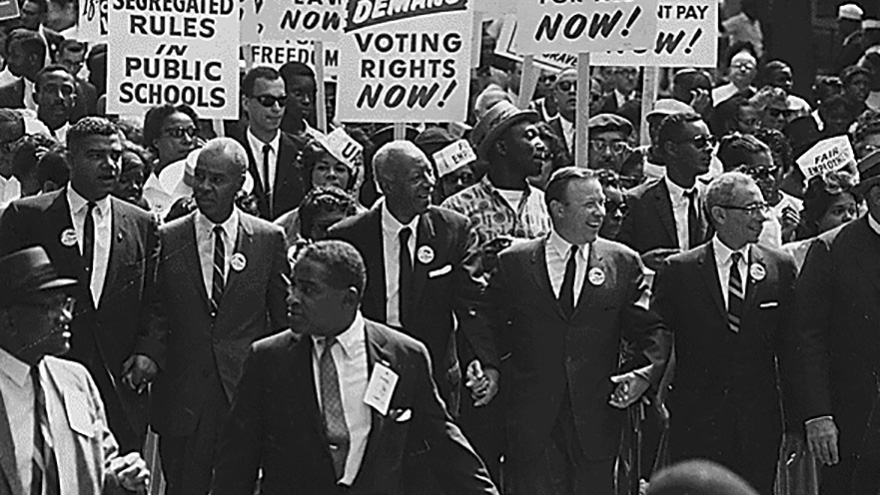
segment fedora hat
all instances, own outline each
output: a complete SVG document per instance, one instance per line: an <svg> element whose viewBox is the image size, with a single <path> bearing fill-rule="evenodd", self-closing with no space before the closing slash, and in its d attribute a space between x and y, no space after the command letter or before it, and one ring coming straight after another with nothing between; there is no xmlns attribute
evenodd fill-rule
<svg viewBox="0 0 880 495"><path fill-rule="evenodd" d="M857 166L859 174L859 183L853 189L858 195L863 196L872 187L880 182L880 149L865 157L859 161Z"/></svg>
<svg viewBox="0 0 880 495"><path fill-rule="evenodd" d="M531 122L537 122L540 118L537 112L530 110L521 110L511 103L501 100L491 107L476 125L472 134L473 142L481 158L488 159L489 149L506 130L516 123L522 120L527 120Z"/></svg>
<svg viewBox="0 0 880 495"><path fill-rule="evenodd" d="M20 301L37 292L64 288L73 286L79 283L74 279L60 277L43 247L36 246L20 250L0 258L0 279L5 280L0 289L0 307L7 307L16 301Z"/></svg>

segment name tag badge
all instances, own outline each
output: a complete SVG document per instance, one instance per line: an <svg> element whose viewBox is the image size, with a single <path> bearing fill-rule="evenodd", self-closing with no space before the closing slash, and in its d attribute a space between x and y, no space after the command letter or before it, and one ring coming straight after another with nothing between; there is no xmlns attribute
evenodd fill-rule
<svg viewBox="0 0 880 495"><path fill-rule="evenodd" d="M381 363L375 363L372 374L368 383L364 398L364 403L373 408L383 416L387 415L392 396L399 378L397 374L385 365Z"/></svg>

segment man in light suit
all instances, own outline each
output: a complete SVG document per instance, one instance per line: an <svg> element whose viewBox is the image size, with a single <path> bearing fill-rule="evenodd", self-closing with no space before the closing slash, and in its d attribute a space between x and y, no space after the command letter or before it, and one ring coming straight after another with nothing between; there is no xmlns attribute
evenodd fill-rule
<svg viewBox="0 0 880 495"><path fill-rule="evenodd" d="M363 317L359 308L366 281L365 263L354 247L341 241L319 241L303 249L294 267L292 287L287 299L292 329L257 342L251 348L233 408L224 431L214 472L213 495L252 494L261 471L260 492L265 495L287 494L293 490L316 494L403 494L401 478L406 474L405 456L426 441L432 448L427 454L438 481L446 493L498 495L483 464L445 410L433 380L428 349L419 341Z"/></svg>
<svg viewBox="0 0 880 495"><path fill-rule="evenodd" d="M194 172L194 195L198 210L164 226L160 230L162 246L155 291L152 295L146 337L136 350L161 368L152 389L151 425L160 436L159 444L169 494L203 495L209 489L214 450L220 429L227 416L248 347L253 341L286 327L285 289L284 273L288 270L283 231L278 227L234 208L234 198L243 185L247 164L246 153L240 144L229 138L218 138L208 142L199 155Z"/></svg>
<svg viewBox="0 0 880 495"><path fill-rule="evenodd" d="M701 245L709 236L709 225L703 213L704 187L696 178L709 171L714 140L707 126L696 113L676 113L665 118L659 127L659 146L662 151L667 172L665 177L642 184L627 194L628 213L622 224L618 240L639 252L645 265L654 270L658 270L666 256Z"/></svg>
<svg viewBox="0 0 880 495"><path fill-rule="evenodd" d="M58 191L21 199L10 204L0 219L0 256L33 245L41 245L62 275L80 282L71 292L78 302L69 357L85 365L94 379L105 403L110 427L123 450L140 450L146 434L148 405L143 374L153 372L151 362L132 354L146 319L145 293L154 280L158 251L158 226L150 214L110 195L121 169L122 138L117 126L102 118L88 116L71 127L67 136L70 183Z"/></svg>
<svg viewBox="0 0 880 495"><path fill-rule="evenodd" d="M772 494L783 423L779 388L784 377L786 386L793 378L791 338L787 330L792 314L796 268L793 258L785 252L757 243L764 223L768 218L768 207L755 181L743 173L731 172L717 177L708 187L706 202L716 233L709 243L666 259L655 281L652 308L659 312L674 335L676 359L675 375L667 403L670 411L670 454L674 460L707 459L724 465L743 477L762 495Z"/></svg>
<svg viewBox="0 0 880 495"><path fill-rule="evenodd" d="M451 415L457 416L462 372L457 353L456 319L467 349L465 366L473 371L480 367L485 372L487 393L478 400L479 404L488 403L497 390L499 358L489 328L478 316L482 287L472 275L473 269L464 261L469 248L468 220L462 214L429 205L434 182L430 162L421 150L408 141L394 141L380 148L374 158L375 175L386 196L370 210L331 227L327 235L352 243L360 252L368 266L368 278L363 300L363 312L367 318L384 323L418 339L428 347L434 366L433 375ZM399 239L405 229L407 237L405 247ZM409 258L402 263L403 252Z"/></svg>
<svg viewBox="0 0 880 495"><path fill-rule="evenodd" d="M66 292L77 283L74 279L59 277L42 247L31 247L0 258L0 277L4 282L0 292L0 495L17 495L51 493L69 493L92 495L146 489L150 472L136 451L121 457L116 441L108 428L100 395L87 370L77 363L54 357L66 353L70 347L69 325L73 317L74 300Z"/></svg>
<svg viewBox="0 0 880 495"><path fill-rule="evenodd" d="M548 236L513 245L499 255L498 269L490 281L489 294L495 329L503 351L510 351L511 367L501 380L509 402L506 428L511 479L515 493L581 494L612 495L614 462L618 453L625 410L661 378L669 351L669 336L661 319L647 307L649 293L638 254L625 246L597 237L605 214L603 190L595 171L568 166L553 173L544 195L554 228ZM647 364L635 371L619 370L619 351L625 338Z"/></svg>

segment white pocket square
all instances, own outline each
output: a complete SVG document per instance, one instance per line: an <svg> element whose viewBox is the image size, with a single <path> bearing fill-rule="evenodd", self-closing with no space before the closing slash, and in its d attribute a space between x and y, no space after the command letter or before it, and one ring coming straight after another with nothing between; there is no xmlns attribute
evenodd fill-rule
<svg viewBox="0 0 880 495"><path fill-rule="evenodd" d="M408 408L401 410L395 410L391 412L392 419L398 423L402 423L410 420L412 415L412 410Z"/></svg>
<svg viewBox="0 0 880 495"><path fill-rule="evenodd" d="M428 278L435 278L450 273L452 270L452 264L448 264L440 268L429 272L428 273Z"/></svg>
<svg viewBox="0 0 880 495"><path fill-rule="evenodd" d="M779 302L777 301L769 301L767 302L761 303L758 308L765 309L774 308L779 306Z"/></svg>

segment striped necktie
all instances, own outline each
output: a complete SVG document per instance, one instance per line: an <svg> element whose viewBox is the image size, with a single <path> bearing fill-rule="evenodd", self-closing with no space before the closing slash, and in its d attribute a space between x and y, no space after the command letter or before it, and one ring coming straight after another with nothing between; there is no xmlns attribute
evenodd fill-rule
<svg viewBox="0 0 880 495"><path fill-rule="evenodd" d="M729 281L728 304L728 321L730 329L735 333L739 333L741 324L741 319L743 310L745 293L743 283L739 269L739 264L743 259L743 255L738 252L734 252L731 256L731 263Z"/></svg>
<svg viewBox="0 0 880 495"><path fill-rule="evenodd" d="M214 316L218 312L225 285L225 245L223 241L224 230L222 226L218 225L213 228L214 240L213 270L212 283L211 302Z"/></svg>
<svg viewBox="0 0 880 495"><path fill-rule="evenodd" d="M45 495L56 495L60 493L57 465L49 423L45 395L41 385L39 373L39 365L33 365L30 370L34 391L34 441L32 463L32 472L31 495L43 495L43 488L45 484Z"/></svg>

